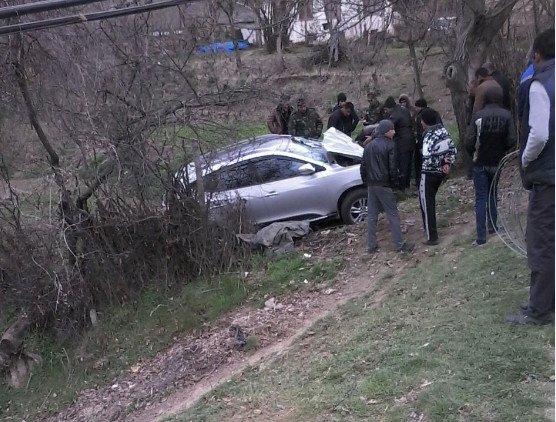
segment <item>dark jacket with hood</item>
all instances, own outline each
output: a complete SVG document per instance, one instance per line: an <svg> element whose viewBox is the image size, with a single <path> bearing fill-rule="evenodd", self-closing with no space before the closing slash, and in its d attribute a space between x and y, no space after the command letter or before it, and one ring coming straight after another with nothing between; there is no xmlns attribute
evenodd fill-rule
<svg viewBox="0 0 556 422"><path fill-rule="evenodd" d="M511 83L508 78L499 71L495 70L491 75L495 81L499 84L503 92L502 105L506 110L511 110L511 102L512 100L510 92L511 92Z"/></svg>
<svg viewBox="0 0 556 422"><path fill-rule="evenodd" d="M520 158L519 162L522 173L522 177L523 185L528 189L532 188L534 184L540 184L555 185L555 150L554 146L555 138L555 95L555 62L553 58L542 63L536 68L533 76L530 82L536 81L540 82L545 89L550 101L549 128L549 137L543 149L536 159L531 162L525 169L521 169L521 158L527 144L530 129L529 124L529 116L530 106L528 93L521 126L520 147Z"/></svg>
<svg viewBox="0 0 556 422"><path fill-rule="evenodd" d="M415 142L413 134L412 119L409 110L406 109L396 104L388 118L391 120L395 128L395 134L394 139L398 153L409 152L415 150Z"/></svg>
<svg viewBox="0 0 556 422"><path fill-rule="evenodd" d="M359 121L359 119L355 111L351 111L351 114L347 117L343 115L341 108L338 108L329 116L327 128L333 127L347 135L350 136L355 129Z"/></svg>
<svg viewBox="0 0 556 422"><path fill-rule="evenodd" d="M396 147L394 141L383 134L379 134L369 143L365 147L363 154L363 158L360 169L362 181L368 186L379 186L395 188L398 186L398 175L396 155Z"/></svg>
<svg viewBox="0 0 556 422"><path fill-rule="evenodd" d="M493 167L498 166L500 162L510 148L514 146L516 142L516 135L515 128L510 111L502 107L502 91L495 87L485 92L485 106L474 115L470 126L467 132L465 145L467 151L472 158L474 165Z"/></svg>

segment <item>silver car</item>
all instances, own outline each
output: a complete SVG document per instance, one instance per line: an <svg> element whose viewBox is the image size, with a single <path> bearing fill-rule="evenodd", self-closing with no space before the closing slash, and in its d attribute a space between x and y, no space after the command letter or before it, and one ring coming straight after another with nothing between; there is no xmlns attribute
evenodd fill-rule
<svg viewBox="0 0 556 422"><path fill-rule="evenodd" d="M313 221L330 218L340 218L346 224L358 223L367 216L367 193L360 176L360 167L362 148L350 141L351 145L335 142L329 143L285 135L264 135L223 149L203 158L201 164L205 196L213 216L218 214L218 208L231 204L242 203L249 218L257 224L291 220L306 220ZM195 165L191 163L180 170L176 176L183 188L196 185Z"/></svg>

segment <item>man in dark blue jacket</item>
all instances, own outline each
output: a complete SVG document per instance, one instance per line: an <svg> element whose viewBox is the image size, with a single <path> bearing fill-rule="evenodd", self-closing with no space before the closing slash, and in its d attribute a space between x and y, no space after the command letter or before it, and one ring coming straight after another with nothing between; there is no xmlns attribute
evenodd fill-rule
<svg viewBox="0 0 556 422"><path fill-rule="evenodd" d="M353 103L349 102L345 102L342 106L334 111L330 116L328 122L327 129L333 127L347 135L350 136L355 129L358 123L359 119L354 109Z"/></svg>
<svg viewBox="0 0 556 422"><path fill-rule="evenodd" d="M484 94L484 100L485 106L475 114L466 135L466 150L472 158L473 166L473 179L475 191L475 207L477 236L472 246L479 246L486 243L487 235L487 220L488 222L488 233L496 233L497 223L497 188L498 182L495 178L499 163L506 154L516 144L516 136L514 124L510 111L502 107L503 95L502 89L497 86L492 86Z"/></svg>
<svg viewBox="0 0 556 422"><path fill-rule="evenodd" d="M368 235L367 244L369 253L378 253L378 248L376 236L376 228L379 210L383 209L388 219L397 252L410 252L414 246L405 242L402 235L398 210L392 188L397 186L398 173L396 161L396 146L392 140L395 132L393 123L389 120L382 120L375 130L375 137L365 146L361 168L361 177L368 190Z"/></svg>
<svg viewBox="0 0 556 422"><path fill-rule="evenodd" d="M536 36L533 46L534 57L533 61L534 71L529 88L521 126L520 147L520 166L523 184L526 189L530 190L526 236L528 264L531 270L530 283L530 298L522 314L506 316L506 321L512 324L546 324L551 322L555 304L555 153L554 145L555 127L555 77L554 73L555 35L554 29L549 29Z"/></svg>
<svg viewBox="0 0 556 422"><path fill-rule="evenodd" d="M415 140L413 135L412 120L409 110L396 104L393 97L388 97L384 105L384 109L385 113L395 126L395 135L394 139L396 147L397 163L400 176L400 185L399 187L402 191L410 186L411 169L413 157L413 153L415 148Z"/></svg>

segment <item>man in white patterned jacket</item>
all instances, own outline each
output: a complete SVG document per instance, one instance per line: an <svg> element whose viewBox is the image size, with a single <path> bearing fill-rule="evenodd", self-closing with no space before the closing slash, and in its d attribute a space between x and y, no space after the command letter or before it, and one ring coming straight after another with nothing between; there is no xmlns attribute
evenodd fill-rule
<svg viewBox="0 0 556 422"><path fill-rule="evenodd" d="M424 131L423 146L423 155L421 179L419 186L419 195L424 227L427 238L423 243L426 245L438 245L438 234L436 222L436 207L435 200L438 189L448 173L456 158L457 151L453 141L450 135L438 120L438 113L431 109L424 109L421 114L421 122Z"/></svg>

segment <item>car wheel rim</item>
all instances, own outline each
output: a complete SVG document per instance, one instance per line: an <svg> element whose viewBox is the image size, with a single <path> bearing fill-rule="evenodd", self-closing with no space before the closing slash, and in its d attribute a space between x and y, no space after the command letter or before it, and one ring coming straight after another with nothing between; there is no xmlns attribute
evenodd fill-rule
<svg viewBox="0 0 556 422"><path fill-rule="evenodd" d="M367 216L367 198L360 198L352 204L350 210L350 214L353 222L357 223L361 222L365 220Z"/></svg>

